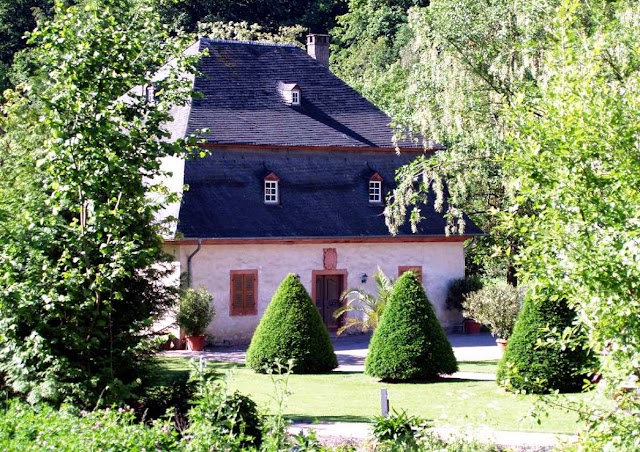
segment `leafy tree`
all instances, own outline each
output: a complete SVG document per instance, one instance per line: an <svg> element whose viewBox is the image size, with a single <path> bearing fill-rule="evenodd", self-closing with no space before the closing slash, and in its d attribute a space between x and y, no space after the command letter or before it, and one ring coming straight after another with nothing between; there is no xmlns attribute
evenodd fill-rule
<svg viewBox="0 0 640 452"><path fill-rule="evenodd" d="M338 330L338 336L349 329L357 329L364 333L375 330L379 323L387 302L392 292L393 286L393 280L385 275L379 267L373 277L376 284L377 294L375 295L368 292L361 288L354 288L346 290L340 297L345 303L333 313L334 317L338 318L342 316L346 316L344 323ZM349 313L355 313L357 316L348 316Z"/></svg>
<svg viewBox="0 0 640 452"><path fill-rule="evenodd" d="M479 269L511 270L507 274L514 283L515 255L520 276L530 285L536 282L552 288L577 310L579 320L588 330L590 346L603 358L604 390L609 399L589 421L591 430L584 437L587 450L614 447L632 450L640 447L631 432L638 429L638 404L623 395L630 376L638 375L637 300L638 277L637 236L637 146L633 145L637 122L638 27L638 4L628 1L537 0L530 2L471 0L433 0L428 8L412 10L408 23L414 37L395 65L410 68L409 77L393 79L386 89L405 102L394 109L394 116L417 131L446 145L449 150L418 160L398 174L401 182L387 215L403 221L412 201L421 201L433 186L439 193L443 176L449 184L450 232L460 232L460 211L464 211L489 234L473 247Z"/></svg>
<svg viewBox="0 0 640 452"><path fill-rule="evenodd" d="M274 32L281 26L301 25L315 33L327 32L335 24L335 17L345 11L345 0L309 0L292 2L284 0L271 1L265 0L253 0L242 2L230 2L226 0L185 0L178 2L167 0L160 0L159 9L162 19L168 23L174 23L188 31L196 31L198 22L243 22L254 23L264 27L269 31Z"/></svg>
<svg viewBox="0 0 640 452"><path fill-rule="evenodd" d="M640 439L632 433L640 427L640 401L630 396L627 388L640 374L640 297L640 249L638 245L638 225L640 221L640 164L637 139L640 120L640 29L636 26L640 18L640 5L631 1L586 3L566 0L551 25L557 38L545 57L546 74L545 83L524 92L511 111L513 152L508 157L508 171L512 176L516 202L531 204L531 215L511 218L513 228L523 232L527 245L519 255L523 278L554 288L577 312L580 323L587 332L590 346L601 361L600 370L603 377L599 387L604 398L591 402L587 411L588 429L580 436L584 450L638 450Z"/></svg>
<svg viewBox="0 0 640 452"><path fill-rule="evenodd" d="M14 56L17 52L26 47L25 33L33 30L36 25L36 20L38 16L48 17L52 14L54 1L52 0L0 0L0 93L11 86L7 76L13 63Z"/></svg>
<svg viewBox="0 0 640 452"><path fill-rule="evenodd" d="M411 32L407 23L408 9L414 6L425 6L429 2L422 0L396 0L392 1L372 0L350 0L347 13L337 18L337 26L331 30L333 41L331 63L335 73L384 111L394 117L398 116L398 109L403 106L404 84L410 69L396 63L410 40Z"/></svg>
<svg viewBox="0 0 640 452"><path fill-rule="evenodd" d="M521 87L536 83L540 75L539 58L550 36L546 28L555 0L544 1L544 8L510 0L465 0L458 2L435 0L427 8L411 10L409 26L414 36L404 60L397 63L411 69L404 86L404 107L397 108L397 121L410 125L411 129L446 146L447 151L420 157L399 172L400 181L387 212L392 224L392 230L406 218L411 205L428 198L429 191L434 190L437 195L435 208L443 211L445 195L448 202L448 233L462 233L465 227L462 212L466 213L487 233L486 237L475 239L472 247L468 247L471 273L481 272L490 277L506 276L510 283L516 284L515 269L512 257L521 245L521 237L514 230L501 228L500 214L512 206L502 157L511 150L505 136L507 125L503 112L504 107L512 103ZM412 222L420 219L419 211L413 206ZM443 178L447 183L447 193L442 188ZM528 206L522 203L517 209L524 211Z"/></svg>
<svg viewBox="0 0 640 452"><path fill-rule="evenodd" d="M332 61L334 70L365 96L394 118L398 136L407 133L422 136L428 148L434 140L446 146L448 151L421 156L398 173L399 182L386 213L392 233L409 217L417 224L421 217L418 205L427 200L431 191L436 192L435 207L449 217L448 233L462 233L465 227L463 211L488 234L473 241L467 248L468 274L483 273L489 277L506 276L512 284L516 283L512 256L520 245L520 237L512 231L500 228L500 215L510 204L503 171L502 155L510 148L504 139L505 123L501 110L511 100L519 85L534 82L538 72L537 58L548 36L544 25L551 13L545 8L538 9L510 0L491 1L479 0L416 2L386 2L355 0L350 3L350 12L339 18L339 26L334 29L336 47Z"/></svg>
<svg viewBox="0 0 640 452"><path fill-rule="evenodd" d="M379 325L372 336L365 364L365 372L369 375L385 380L435 379L441 374L450 374L457 371L457 363L451 346L441 326L418 278L414 272L405 272L395 283Z"/></svg>
<svg viewBox="0 0 640 452"><path fill-rule="evenodd" d="M268 366L274 366L277 362L284 363L293 358L293 371L297 373L316 373L327 372L338 366L337 359L327 331L318 312L305 288L293 274L289 274L278 287L254 334L246 355L246 364L258 372L265 372Z"/></svg>
<svg viewBox="0 0 640 452"><path fill-rule="evenodd" d="M274 33L267 31L261 26L255 23L250 24L247 22L219 22L207 22L198 24L198 35L213 39L235 40L248 41L262 41L280 43L295 44L301 46L296 40L303 35L305 31L304 27L299 25L291 26L282 26Z"/></svg>
<svg viewBox="0 0 640 452"><path fill-rule="evenodd" d="M175 294L161 279L166 272L159 263L163 260L161 226L153 219L167 197L149 197L149 191L163 193L154 181L161 175L160 158L186 152L184 142L169 143L164 126L170 119L169 108L189 100L191 90L187 75L195 61L177 58L185 47L185 40L170 37L170 29L161 25L148 0L88 0L80 7L65 8L61 3L55 6L55 20L42 24L30 39L35 48L30 56L40 69L20 91L11 92L3 110L0 143L0 212L2 232L0 238L0 329L5 335L0 354L0 368L10 389L35 401L42 399L93 404L101 397L105 403L127 395L127 384L135 382L151 348L145 329L175 300ZM151 103L131 88L149 83L156 70L173 56L173 63L155 83L157 99Z"/></svg>

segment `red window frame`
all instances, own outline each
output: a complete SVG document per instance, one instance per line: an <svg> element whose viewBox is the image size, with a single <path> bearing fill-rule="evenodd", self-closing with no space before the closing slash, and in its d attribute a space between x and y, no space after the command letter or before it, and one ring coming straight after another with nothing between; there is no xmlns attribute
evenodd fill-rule
<svg viewBox="0 0 640 452"><path fill-rule="evenodd" d="M421 283L423 283L423 277L422 266L399 266L398 269L398 277L400 276L404 273L408 271L412 271L416 272Z"/></svg>

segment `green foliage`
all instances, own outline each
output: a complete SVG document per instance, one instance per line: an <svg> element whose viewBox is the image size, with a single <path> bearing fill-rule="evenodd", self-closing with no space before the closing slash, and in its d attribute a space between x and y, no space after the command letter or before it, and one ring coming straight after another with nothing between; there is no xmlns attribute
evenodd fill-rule
<svg viewBox="0 0 640 452"><path fill-rule="evenodd" d="M450 435L444 440L438 433L429 430L430 426L428 422L416 416L408 415L405 411L399 412L393 410L389 417L375 416L373 423L373 434L376 440L375 450L381 452L401 452L405 451L426 452L432 451L443 452L490 452L502 450L495 446L466 438L460 438Z"/></svg>
<svg viewBox="0 0 640 452"><path fill-rule="evenodd" d="M393 280L385 275L379 267L373 277L376 284L377 295L373 295L362 288L356 288L348 289L342 294L341 299L344 303L333 314L335 318L346 316L346 319L343 324L338 330L338 336L345 331L356 329L363 333L375 330L378 325L384 309L393 289ZM352 316L355 312L356 316Z"/></svg>
<svg viewBox="0 0 640 452"><path fill-rule="evenodd" d="M470 439L461 435L456 437L450 435L446 440L441 438L437 433L431 432L426 432L421 438L418 451L449 452L497 452L505 450L502 447L481 441Z"/></svg>
<svg viewBox="0 0 640 452"><path fill-rule="evenodd" d="M388 417L378 416L374 417L373 424L373 434L376 440L382 447L393 444L393 446L402 447L402 450L408 450L416 449L417 445L417 438L422 431L427 428L427 423L418 417L409 415L404 411L398 412L393 408Z"/></svg>
<svg viewBox="0 0 640 452"><path fill-rule="evenodd" d="M520 245L520 238L513 230L500 228L500 214L511 205L502 156L511 149L504 137L506 126L503 109L511 102L519 87L534 82L539 72L539 57L549 33L545 26L553 6L539 8L511 0L434 0L426 8L414 8L409 12L407 25L411 39L403 48L394 66L403 68L405 75L402 80L392 82L395 87L393 116L396 121L427 139L427 147L434 140L446 146L447 151L419 157L398 172L398 186L394 190L386 213L392 232L410 216L412 224L422 219L417 205L429 200L431 192L435 192L434 208L447 214L447 233L463 233L466 226L463 211L487 233L486 237L477 238L468 250L468 267L474 272L492 277L505 275L514 283L513 254Z"/></svg>
<svg viewBox="0 0 640 452"><path fill-rule="evenodd" d="M444 208L443 176L448 184L449 232L461 232L461 211L465 212L490 235L473 242L473 266L492 275L500 271L513 281L517 255L518 273L528 285L540 281L575 307L588 334L590 345L602 358L605 385L609 387L607 397L614 397L630 376L637 374L640 343L638 321L638 256L636 228L638 221L638 166L636 136L638 120L638 2L628 1L535 0L531 2L474 0L433 0L428 8L411 10L408 23L413 38L395 65L409 69L405 78L390 84L394 99L406 98L406 103L395 108L395 118L449 148L429 158L421 158L400 172L400 181L387 216L404 222L413 202L423 201L432 189L441 195L435 206ZM628 435L612 428L611 444ZM610 412L605 400L601 411ZM571 338L561 338L562 345Z"/></svg>
<svg viewBox="0 0 640 452"><path fill-rule="evenodd" d="M586 426L579 434L575 449L567 449L576 451L583 450L603 450L603 445L607 445L610 450L637 450L640 446L640 439L635 433L638 427L638 418L640 414L640 402L637 384L632 384L628 389L616 393L613 398L604 405L599 403L586 406L571 407L580 411L582 420ZM606 390L603 396L607 396Z"/></svg>
<svg viewBox="0 0 640 452"><path fill-rule="evenodd" d="M277 359L265 370L271 383L273 392L270 397L272 404L269 411L271 415L267 417L263 425L263 431L264 435L263 448L266 450L278 450L285 449L289 447L287 427L287 422L284 417L284 412L288 399L291 394L289 387L289 379L292 373L293 364L293 360L291 359L284 363Z"/></svg>
<svg viewBox="0 0 640 452"><path fill-rule="evenodd" d="M187 336L201 336L213 319L215 314L215 309L213 305L213 297L202 285L197 289L187 288L180 294L180 298L178 310L176 317L178 325L182 328Z"/></svg>
<svg viewBox="0 0 640 452"><path fill-rule="evenodd" d="M262 420L258 412L256 404L248 397L243 395L236 391L232 392L228 390L225 380L221 380L205 370L200 368L198 363L194 360L192 378L196 383L196 391L192 402L194 406L188 414L190 424L185 434L189 441L186 449L195 451L206 450L221 450L231 448L235 450L244 450L251 446L258 447L262 440Z"/></svg>
<svg viewBox="0 0 640 452"><path fill-rule="evenodd" d="M479 277L475 276L469 276L452 280L449 286L447 294L446 303L446 309L462 311L465 298L469 293L479 290L483 287L482 281Z"/></svg>
<svg viewBox="0 0 640 452"><path fill-rule="evenodd" d="M169 411L179 417L185 417L189 409L189 402L193 396L195 388L189 377L189 370L169 369L154 362L144 369L145 378L135 401L131 404L139 419L150 420L163 418Z"/></svg>
<svg viewBox="0 0 640 452"><path fill-rule="evenodd" d="M3 404L0 416L0 450L11 451L63 450L67 451L104 450L127 451L150 450L177 451L226 450L289 450L292 445L288 438L281 409L267 418L258 413L255 403L247 397L228 389L227 380L218 378L202 366L203 362L193 360L190 364L193 370L190 386L195 392L189 412L170 410L160 419L150 418L152 408L142 402L135 411L128 407L112 407L88 412L69 405L63 405L58 409L44 403L30 405L15 399ZM179 373L169 378L160 374L154 375L160 388L164 386L164 392L168 393L177 380L183 381L184 368ZM274 399L280 399L282 387L277 387Z"/></svg>
<svg viewBox="0 0 640 452"><path fill-rule="evenodd" d="M512 333L519 313L522 307L524 293L522 289L505 283L499 283L486 286L479 290L471 293L465 298L463 313L465 317L472 319L484 325L488 326L492 334L502 339L509 339Z"/></svg>
<svg viewBox="0 0 640 452"><path fill-rule="evenodd" d="M378 0L350 0L349 5L349 12L337 18L338 24L331 32L334 44L332 48L332 69L340 77L379 107L393 117L397 117L397 109L403 107L404 81L408 75L408 69L396 63L411 36L407 23L407 9L413 6L424 6L427 2L419 0L382 1Z"/></svg>
<svg viewBox="0 0 640 452"><path fill-rule="evenodd" d="M294 373L316 373L329 371L337 366L337 360L327 331L318 312L302 284L293 274L289 274L279 286L261 320L254 334L246 356L246 364L258 372L264 372L266 367L273 366L277 359L283 363L290 359L294 360L293 369Z"/></svg>
<svg viewBox="0 0 640 452"><path fill-rule="evenodd" d="M161 177L160 158L185 153L185 142L169 142L165 125L170 119L169 108L185 102L192 96L188 73L194 69L195 60L178 58L187 44L161 25L148 0L87 0L79 7L55 6L55 20L44 22L32 36L30 58L39 69L16 92L9 92L0 125L5 132L0 138L0 228L0 328L6 336L0 351L0 368L10 389L34 401L44 399L59 403L64 400L93 405L100 399L106 404L129 396L152 345L145 331L175 300L175 292L161 280L171 269L163 263L161 227L155 218L165 201L172 200L155 181ZM157 102L151 103L129 89L149 83L156 70L173 56L174 63L156 83Z"/></svg>
<svg viewBox="0 0 640 452"><path fill-rule="evenodd" d="M6 89L10 88L12 84L9 79L10 68L13 63L15 54L27 46L27 41L24 37L25 33L32 31L35 28L37 17L44 18L52 16L54 0L0 0L0 95Z"/></svg>
<svg viewBox="0 0 640 452"><path fill-rule="evenodd" d="M406 272L396 282L379 325L372 336L365 364L365 372L369 375L385 380L435 379L440 374L450 374L457 371L457 363L451 346L441 326L418 278L414 272Z"/></svg>
<svg viewBox="0 0 640 452"><path fill-rule="evenodd" d="M148 424L136 423L134 411L126 407L98 410L92 412L78 411L69 407L64 407L58 410L44 404L33 406L12 400L7 410L0 417L0 449L10 451L69 450L119 450L123 451L136 450L177 450L179 445L176 432L170 420L157 420Z"/></svg>
<svg viewBox="0 0 640 452"><path fill-rule="evenodd" d="M292 435L292 439L295 445L294 448L297 452L319 452L331 450L329 448L325 448L318 440L315 431L311 430L307 431L302 430L297 434Z"/></svg>
<svg viewBox="0 0 640 452"><path fill-rule="evenodd" d="M250 24L246 21L240 22L228 22L207 22L198 24L198 35L205 36L210 39L236 40L247 41L261 41L279 43L294 44L301 45L295 40L302 36L306 30L301 25L279 27L276 32L265 31L263 27L255 23Z"/></svg>
<svg viewBox="0 0 640 452"><path fill-rule="evenodd" d="M531 206L531 214L524 216L507 215L508 226L521 233L526 244L519 257L522 277L555 289L576 312L594 352L600 358L601 396L584 408L597 412L582 437L585 442L584 450L634 450L640 447L638 436L629 432L640 430L638 407L621 409L617 399L631 378L638 376L640 349L640 253L637 229L640 219L640 162L638 155L637 137L640 111L640 5L635 1L599 2L593 5L573 0L562 1L549 25L555 37L544 57L545 83L522 92L510 110L510 140L515 151L507 156L507 168L512 177L515 204Z"/></svg>
<svg viewBox="0 0 640 452"><path fill-rule="evenodd" d="M521 314L518 318L513 334L509 340L505 354L498 367L497 382L511 391L530 393L546 393L554 391L567 392L580 391L588 374L592 371L594 361L585 346L584 341L575 343L570 348L553 339L572 330L576 321L576 312L569 307L564 299L553 295L547 290L540 293L528 295Z"/></svg>
<svg viewBox="0 0 640 452"><path fill-rule="evenodd" d="M258 24L270 31L276 31L278 27L300 25L314 33L320 33L327 32L335 23L335 17L345 11L345 0L308 0L292 2L283 0L270 1L264 0L250 0L242 2L230 2L223 0L188 0L180 2L169 0L160 0L158 6L162 19L168 23L174 23L188 31L195 32L199 22L245 22Z"/></svg>

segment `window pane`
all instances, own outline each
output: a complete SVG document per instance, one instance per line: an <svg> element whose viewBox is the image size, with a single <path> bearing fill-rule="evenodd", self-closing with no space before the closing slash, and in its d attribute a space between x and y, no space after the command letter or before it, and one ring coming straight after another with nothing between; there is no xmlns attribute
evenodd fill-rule
<svg viewBox="0 0 640 452"><path fill-rule="evenodd" d="M264 190L264 201L268 203L278 203L278 181L265 181Z"/></svg>
<svg viewBox="0 0 640 452"><path fill-rule="evenodd" d="M369 184L369 201L372 202L380 202L382 201L381 192L381 182L379 181L370 181Z"/></svg>

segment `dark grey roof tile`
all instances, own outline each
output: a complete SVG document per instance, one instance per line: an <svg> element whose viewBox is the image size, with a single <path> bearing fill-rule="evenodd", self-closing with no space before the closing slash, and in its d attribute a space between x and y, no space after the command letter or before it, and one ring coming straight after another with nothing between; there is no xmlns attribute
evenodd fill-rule
<svg viewBox="0 0 640 452"><path fill-rule="evenodd" d="M208 49L210 55L204 56L200 64L200 75L196 76L194 87L204 96L193 101L187 133L206 128L211 131L203 137L211 143L335 147L392 147L391 119L297 46L202 39L200 43L201 50ZM301 91L301 106L290 106L284 102L278 88L279 82L297 85ZM403 146L420 148L421 145L404 141Z"/></svg>
<svg viewBox="0 0 640 452"><path fill-rule="evenodd" d="M376 171L382 176L384 192L394 188L395 169L415 157L415 153L401 153L374 151L334 151L328 152L289 150L215 150L206 158L187 161L185 168L185 182L190 188L184 194L178 230L186 238L350 237L390 236L385 224L382 205L368 203L368 180ZM419 225L419 235L444 236L445 219L434 210L431 204L422 210L427 219ZM280 178L280 205L268 205L263 202L263 179L272 171ZM483 232L468 220L466 233L472 235ZM411 234L410 227L406 224L400 231L401 236Z"/></svg>

